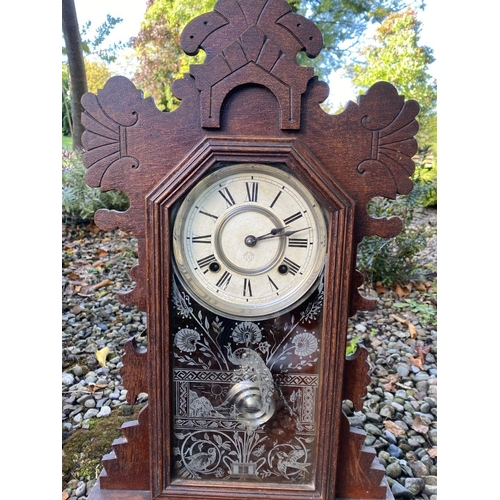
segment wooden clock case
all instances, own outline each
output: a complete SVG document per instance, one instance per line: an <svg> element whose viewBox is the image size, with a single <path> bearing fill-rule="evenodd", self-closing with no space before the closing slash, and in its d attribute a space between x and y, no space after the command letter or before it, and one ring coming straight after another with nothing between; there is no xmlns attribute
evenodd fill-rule
<svg viewBox="0 0 500 500"><path fill-rule="evenodd" d="M313 76L313 68L299 66L295 57L302 50L311 58L318 55L322 47L321 33L312 22L293 12L285 0L219 0L213 11L193 19L182 32L181 44L186 54L195 54L201 47L206 53L205 63L191 66L189 74L173 83L172 91L182 104L173 112L162 112L125 77L112 77L96 95L89 93L83 97L86 182L105 191L119 189L128 195L131 207L124 213L99 209L94 220L104 230L120 229L132 232L138 241L138 264L130 272L137 286L120 297L122 302L148 312L148 349L140 350L132 339L126 344L122 372L128 402L133 405L138 394L146 391L150 397L137 420L123 425L123 437L113 443L113 451L103 458L104 469L88 499L95 500L134 500L154 498L226 500L268 498L284 500L323 499L388 499L393 498L373 449L364 446L365 432L351 427L341 410L343 400L350 399L359 412L369 380L365 349L354 360L345 360L347 322L356 310L370 310L375 304L357 293L363 277L355 270L357 245L364 236L394 237L401 229L400 219L372 219L365 209L369 201L376 196L391 198L411 192L416 142L418 103L404 100L390 84L379 81L356 103L350 101L342 114L330 115L319 106L328 97L328 86ZM307 489L199 481L195 487L171 482L171 468L172 384L168 353L171 349L168 302L170 298L172 207L215 165L219 163L258 163L283 165L308 187L330 216L325 293L324 337L318 418L321 443L317 450L314 488Z"/></svg>

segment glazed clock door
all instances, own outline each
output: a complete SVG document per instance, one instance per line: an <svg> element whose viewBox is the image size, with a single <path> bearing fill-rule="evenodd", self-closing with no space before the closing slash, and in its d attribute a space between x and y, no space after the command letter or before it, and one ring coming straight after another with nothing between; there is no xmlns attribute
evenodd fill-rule
<svg viewBox="0 0 500 500"><path fill-rule="evenodd" d="M259 164L219 165L202 178L179 203L173 212L172 265L170 312L170 361L173 399L170 477L173 483L213 482L292 487L309 490L314 485L318 442L318 405L323 337L324 279L328 218L308 189L283 167Z"/></svg>

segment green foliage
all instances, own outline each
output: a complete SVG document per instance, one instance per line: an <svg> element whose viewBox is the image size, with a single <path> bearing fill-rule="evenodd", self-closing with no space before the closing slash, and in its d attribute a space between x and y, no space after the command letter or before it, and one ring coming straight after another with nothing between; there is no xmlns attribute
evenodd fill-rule
<svg viewBox="0 0 500 500"><path fill-rule="evenodd" d="M170 92L170 87L175 79L182 77L188 70L189 64L200 64L204 58L202 51L194 57L187 56L180 47L180 36L186 24L195 17L213 9L216 0L200 0L189 2L182 0L149 0L147 9L140 33L133 39L132 44L139 62L139 69L134 77L134 83L143 90L146 96L152 96L160 110L171 111L180 103ZM318 76L326 80L331 71L340 68L343 62L350 54L351 49L364 32L370 22L379 21L389 13L400 9L408 4L408 0L311 0L287 0L293 11L300 13L317 24L323 35L324 47L321 54L313 61L303 53L298 54L299 64L310 66L314 65Z"/></svg>
<svg viewBox="0 0 500 500"><path fill-rule="evenodd" d="M62 213L63 221L67 223L76 223L93 220L95 211L102 208L111 209L122 211L126 210L129 205L129 200L123 192L119 191L111 191L103 193L100 189L89 187L85 182L85 177L86 169L82 162L82 153L63 150L62 155Z"/></svg>
<svg viewBox="0 0 500 500"><path fill-rule="evenodd" d="M69 75L68 69L67 65L63 65L62 68L62 134L66 136L71 136L71 126L72 122L71 113L71 100L70 96Z"/></svg>
<svg viewBox="0 0 500 500"><path fill-rule="evenodd" d="M299 62L304 65L314 65L318 76L322 79L327 79L330 72L339 69L344 66L346 61L351 59L352 53L370 23L380 22L392 12L398 12L412 2L400 0L287 0L294 10L311 20L318 26L323 36L323 48L321 54L313 61L309 60L302 52L299 56Z"/></svg>
<svg viewBox="0 0 500 500"><path fill-rule="evenodd" d="M353 336L350 340L347 341L346 350L346 357L352 356L353 355L357 352L358 347L358 343L361 337L357 336Z"/></svg>
<svg viewBox="0 0 500 500"><path fill-rule="evenodd" d="M201 50L197 56L189 57L183 52L180 46L180 36L186 24L193 18L205 12L212 11L216 0L201 0L189 2L182 0L152 0L148 2L148 6L142 26L138 36L132 39L132 45L135 51L139 64L139 68L134 77L134 81L143 91L146 97L151 95L159 109L166 111L173 111L180 102L172 95L171 86L174 80L183 76L188 70L189 64L200 64L205 57Z"/></svg>
<svg viewBox="0 0 500 500"><path fill-rule="evenodd" d="M402 309L408 309L416 315L423 326L429 325L433 326L437 325L437 308L435 304L430 304L423 302L419 302L413 299L406 298L403 302L395 302L394 307Z"/></svg>
<svg viewBox="0 0 500 500"><path fill-rule="evenodd" d="M399 217L403 223L403 228L400 234L393 238L388 239L377 236L365 237L358 246L357 268L363 273L366 283L375 283L380 282L384 285L391 286L397 283L406 285L414 276L425 272L419 266L416 258L418 253L426 247L427 240L431 235L430 229L413 223L416 210L429 203L429 200L436 198L436 177L430 179L426 178L429 150L422 152L416 162L417 168L413 177L414 187L410 194L403 196L397 196L396 200L389 200L385 198L375 198L367 205L368 212L375 217Z"/></svg>
<svg viewBox="0 0 500 500"><path fill-rule="evenodd" d="M98 90L103 88L108 79L112 76L112 74L107 65L107 64L101 61L94 61L84 60L86 72L88 92L97 93Z"/></svg>
<svg viewBox="0 0 500 500"><path fill-rule="evenodd" d="M410 7L401 12L391 13L379 26L371 42L362 48L358 54L360 61L350 64L347 68L347 73L352 79L353 85L362 93L366 92L376 81L386 81L394 85L406 99L414 99L419 102L421 109L418 119L421 128L416 138L421 145L435 147L435 140L437 124L436 117L437 83L428 72L428 66L434 61L433 52L430 48L419 44L421 24L417 19L417 13Z"/></svg>
<svg viewBox="0 0 500 500"><path fill-rule="evenodd" d="M93 36L89 36L92 25L90 21L80 27L82 49L85 60L88 87L88 91L95 92L98 88L102 88L103 84L111 75L106 65L116 60L118 51L130 46L130 42L117 42L105 48L105 43L106 39L110 33L123 19L114 17L107 15L107 20L97 27ZM62 134L68 136L72 136L71 92L70 85L70 78L67 61L67 51L63 45L62 50L63 59L62 72ZM89 62L89 57L93 59Z"/></svg>
<svg viewBox="0 0 500 500"><path fill-rule="evenodd" d="M72 150L72 140L71 136L64 136L63 134L62 139L62 148L65 149Z"/></svg>

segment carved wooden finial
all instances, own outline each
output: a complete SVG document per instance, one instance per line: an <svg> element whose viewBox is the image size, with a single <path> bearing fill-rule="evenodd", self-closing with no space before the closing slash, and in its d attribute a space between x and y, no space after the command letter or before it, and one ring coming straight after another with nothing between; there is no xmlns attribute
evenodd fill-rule
<svg viewBox="0 0 500 500"><path fill-rule="evenodd" d="M236 87L251 83L261 85L269 89L279 102L281 111L280 122L281 129L300 129L301 97L314 73L313 68L299 66L296 60L297 53L304 50L311 59L318 55L322 47L322 35L314 23L293 12L286 0L258 0L250 2L240 2L236 0L218 0L213 11L197 17L186 26L181 37L181 45L186 54L193 55L203 48L207 55L204 64L190 66L190 74L195 78L196 86L201 93L201 119L203 128L219 128L221 107L226 96Z"/></svg>

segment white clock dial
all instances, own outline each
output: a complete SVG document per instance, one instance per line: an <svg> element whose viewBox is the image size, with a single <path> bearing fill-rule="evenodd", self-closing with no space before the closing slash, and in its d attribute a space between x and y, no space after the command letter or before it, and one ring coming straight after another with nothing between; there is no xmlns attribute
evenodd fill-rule
<svg viewBox="0 0 500 500"><path fill-rule="evenodd" d="M276 167L258 164L238 164L220 168L203 179L185 198L176 216L173 233L174 258L179 276L186 286L208 309L234 317L250 316L265 317L287 309L306 298L324 265L327 237L325 215L312 195L295 177Z"/></svg>

